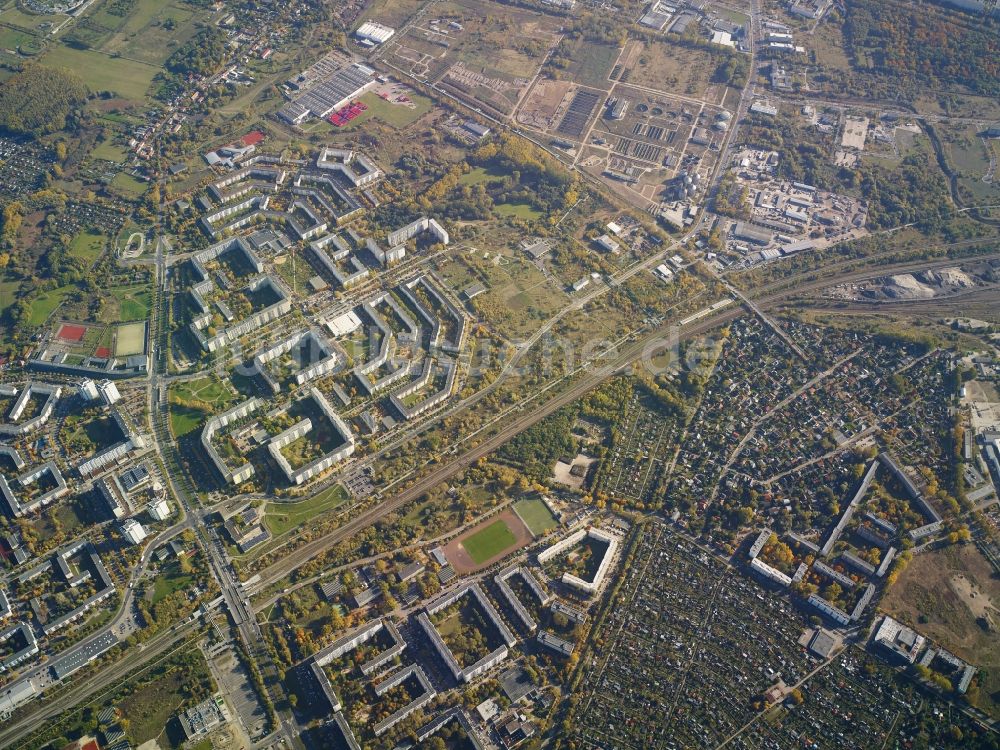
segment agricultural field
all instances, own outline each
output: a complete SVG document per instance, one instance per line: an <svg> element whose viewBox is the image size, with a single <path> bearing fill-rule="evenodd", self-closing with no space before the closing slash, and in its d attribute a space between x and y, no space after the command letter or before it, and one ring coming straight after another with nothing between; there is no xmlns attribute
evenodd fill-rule
<svg viewBox="0 0 1000 750"><path fill-rule="evenodd" d="M42 56L42 62L49 66L66 68L75 71L92 91L113 91L118 95L135 103L142 103L158 70L156 66L142 62L114 57L92 49L84 50L75 49L60 43L55 43Z"/></svg>

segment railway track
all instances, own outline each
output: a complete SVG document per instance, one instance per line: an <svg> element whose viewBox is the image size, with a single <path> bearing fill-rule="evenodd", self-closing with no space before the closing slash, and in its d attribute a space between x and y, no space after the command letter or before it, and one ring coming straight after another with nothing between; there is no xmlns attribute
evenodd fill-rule
<svg viewBox="0 0 1000 750"><path fill-rule="evenodd" d="M561 394L517 417L500 431L417 481L388 500L349 520L346 524L323 536L304 545L291 554L261 571L254 589L259 592L274 584L327 549L402 507L502 445L513 437L564 406L576 400L641 356L652 341L660 339L671 330L672 326L663 326L631 343L609 363L587 374ZM781 280L761 288L762 296L752 295L753 302L759 309L766 309L808 293L832 286L889 274L954 266L959 260L949 258L936 261L913 261L847 272L840 276L826 276L787 288L789 280ZM695 321L679 333L680 340L697 336L749 313L744 306L733 305ZM977 261L1000 260L1000 252L976 256ZM801 276L815 276L817 272L809 271Z"/></svg>

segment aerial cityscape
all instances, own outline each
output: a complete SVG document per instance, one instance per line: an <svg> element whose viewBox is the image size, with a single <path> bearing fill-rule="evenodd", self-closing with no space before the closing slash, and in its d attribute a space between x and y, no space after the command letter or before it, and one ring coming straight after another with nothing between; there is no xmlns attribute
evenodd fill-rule
<svg viewBox="0 0 1000 750"><path fill-rule="evenodd" d="M52 0L0 0L0 749L45 750L723 750L998 750L1000 742L1000 6L993 0Z"/></svg>

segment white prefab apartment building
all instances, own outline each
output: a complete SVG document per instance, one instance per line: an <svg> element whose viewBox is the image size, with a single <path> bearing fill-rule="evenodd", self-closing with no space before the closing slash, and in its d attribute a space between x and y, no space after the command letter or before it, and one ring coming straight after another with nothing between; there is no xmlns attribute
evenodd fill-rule
<svg viewBox="0 0 1000 750"><path fill-rule="evenodd" d="M318 407L324 418L328 420L343 441L338 448L297 469L293 469L282 452L283 448L312 431L313 427L311 418L305 418L273 438L268 442L268 452L282 470L289 482L295 485L299 485L317 476L353 454L356 445L353 434L348 426L333 409L322 393L315 388L310 388L309 396Z"/></svg>
<svg viewBox="0 0 1000 750"><path fill-rule="evenodd" d="M253 464L248 461L238 466L230 467L214 446L213 441L217 433L231 424L254 414L261 407L262 403L258 398L252 398L226 411L213 417L206 422L201 435L201 443L207 454L227 484L238 485L252 477L255 470Z"/></svg>

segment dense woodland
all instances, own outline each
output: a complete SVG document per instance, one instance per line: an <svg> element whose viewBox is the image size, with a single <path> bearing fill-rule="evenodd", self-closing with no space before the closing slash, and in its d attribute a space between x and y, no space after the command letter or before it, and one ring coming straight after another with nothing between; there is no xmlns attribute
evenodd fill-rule
<svg viewBox="0 0 1000 750"><path fill-rule="evenodd" d="M937 88L958 84L978 94L992 96L1000 95L1000 23L994 18L970 15L924 4L917 11L911 4L895 0L847 0L846 7L845 36L858 69L887 73Z"/></svg>
<svg viewBox="0 0 1000 750"><path fill-rule="evenodd" d="M165 65L166 69L174 73L184 75L192 74L203 76L210 74L224 61L226 52L226 35L218 29L213 27L206 27L183 45L177 48L167 59Z"/></svg>
<svg viewBox="0 0 1000 750"><path fill-rule="evenodd" d="M87 90L81 79L68 70L32 65L8 79L0 89L0 132L17 135L28 135L36 137L64 130L69 125L73 109L86 101Z"/></svg>

